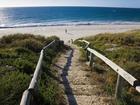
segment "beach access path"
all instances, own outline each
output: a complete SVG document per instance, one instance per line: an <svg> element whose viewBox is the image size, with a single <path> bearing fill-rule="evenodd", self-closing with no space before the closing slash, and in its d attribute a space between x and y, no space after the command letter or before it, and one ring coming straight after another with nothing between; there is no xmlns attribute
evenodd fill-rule
<svg viewBox="0 0 140 105"><path fill-rule="evenodd" d="M105 93L102 87L104 86L102 84L97 82L94 78L97 77L96 73L90 70L89 66L84 62L79 61L80 54L79 47L75 46L76 45L71 45L70 48L64 51L57 60L55 64L55 69L59 71L59 75L60 81L59 85L63 91L66 102L66 105L113 105L112 102L113 99ZM101 74L100 76L102 76Z"/></svg>

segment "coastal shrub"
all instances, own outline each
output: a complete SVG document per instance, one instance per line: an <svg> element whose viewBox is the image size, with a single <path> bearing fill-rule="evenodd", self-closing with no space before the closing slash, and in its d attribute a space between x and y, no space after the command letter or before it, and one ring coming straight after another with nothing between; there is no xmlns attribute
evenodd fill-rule
<svg viewBox="0 0 140 105"><path fill-rule="evenodd" d="M128 45L139 46L140 44L140 35L139 30L134 30L136 31L130 31L122 33L107 33L99 34L93 37L92 36L88 37L85 37L86 40L91 41L89 42L96 44L94 45L98 44L102 44L100 43L104 44L109 43L120 45Z"/></svg>
<svg viewBox="0 0 140 105"><path fill-rule="evenodd" d="M4 75L9 72L8 68L1 66L0 67L0 77L6 76Z"/></svg>
<svg viewBox="0 0 140 105"><path fill-rule="evenodd" d="M29 50L29 49L21 47L18 47L14 50L16 51L18 55L19 55L24 53L29 54L33 52Z"/></svg>
<svg viewBox="0 0 140 105"><path fill-rule="evenodd" d="M38 101L37 104L40 105L65 105L63 104L63 100L61 99L64 99L60 97L62 97L61 94L62 94L60 90L60 88L56 82L55 84L55 81L51 79L52 80L48 79L52 82L48 82L47 87L45 87L47 86L43 84L45 83L41 83L40 91L38 100L36 101Z"/></svg>
<svg viewBox="0 0 140 105"><path fill-rule="evenodd" d="M12 46L17 46L18 44L19 47L23 47L35 52L40 52L43 47L43 44L39 41L32 39L26 39L19 41L19 40L12 43Z"/></svg>
<svg viewBox="0 0 140 105"><path fill-rule="evenodd" d="M42 42L46 40L44 36L36 35L36 36L32 34L28 34L16 33L18 34L14 34L3 36L0 40L1 43L8 44L13 43L11 42L19 40L32 39L42 41Z"/></svg>
<svg viewBox="0 0 140 105"><path fill-rule="evenodd" d="M2 44L9 44L14 40L10 38L12 37L10 36L3 36L0 41Z"/></svg>
<svg viewBox="0 0 140 105"><path fill-rule="evenodd" d="M58 40L60 39L56 36L50 36L52 37L47 37L47 38L44 42L45 46L46 45L53 41L54 40Z"/></svg>
<svg viewBox="0 0 140 105"><path fill-rule="evenodd" d="M85 50L81 49L80 50L80 56L79 60L83 62L86 61L86 55Z"/></svg>
<svg viewBox="0 0 140 105"><path fill-rule="evenodd" d="M34 73L35 68L40 54L41 49L47 44L54 40L54 39L58 40L59 38L54 36L52 37L46 38L42 36L38 36L38 35L35 36L31 34L14 34L12 35L8 35L1 38L0 39L0 105L19 105L21 98L22 95L25 89L27 89L31 79L30 75ZM51 105L56 105L53 103L56 103L58 96L56 99L55 97L55 101L50 99L53 97L56 96L57 91L59 91L58 88L57 84L54 82L50 82L55 80L52 79L52 80L49 79L54 76L53 75L50 69L50 68L52 61L56 55L57 53L58 55L59 50L55 51L50 49L51 50L47 50L47 52L46 56L48 57L46 62L45 60L45 67L42 67L44 72L45 72L43 77L40 82L41 83L43 83L43 85L39 86L41 87L39 88L44 90L39 93L44 95L40 95L40 100L44 100L44 101L37 101L45 104L39 104L42 105L46 105L45 103L51 103L53 104ZM46 98L45 96L47 94L48 97L51 97L45 102ZM49 88L47 84L46 86L46 82L51 84ZM44 92L45 92L48 87L48 91L45 93L41 93ZM53 91L52 97L51 95L50 92ZM51 76L51 77L49 76L50 74ZM44 85L44 89L43 87Z"/></svg>
<svg viewBox="0 0 140 105"><path fill-rule="evenodd" d="M38 99L36 103L39 105L65 105L64 102L65 101L61 99L65 99L64 98L62 94L62 92L57 82L60 82L58 81L57 72L59 71L55 71L51 66L53 62L56 59L54 59L58 54L59 50L60 51L62 50L58 48L59 49L50 48L46 50L44 50L44 57L43 61L42 66L43 73L42 74L40 83L39 88L40 90ZM57 53L56 51L57 49ZM61 49L61 46L60 47Z"/></svg>
<svg viewBox="0 0 140 105"><path fill-rule="evenodd" d="M17 43L21 43L19 42L25 40L29 39L37 41L43 44L44 45L48 44L49 43L54 40L58 40L60 39L56 36L52 36L45 38L44 36L29 34L23 34L19 33L17 34L13 34L4 36L1 38L0 39L0 46L3 46L1 45L5 46L9 45L9 47L12 43L12 46L17 46Z"/></svg>
<svg viewBox="0 0 140 105"><path fill-rule="evenodd" d="M50 49L46 49L44 54L44 58L46 62L50 63L52 63L48 61L53 61L50 59L54 59L53 58L56 54L56 52L52 49L48 48Z"/></svg>
<svg viewBox="0 0 140 105"><path fill-rule="evenodd" d="M19 34L13 34L5 36L4 36L0 39L0 43L6 44L10 44L14 41L19 40L29 39L27 38L33 37L33 35L21 34L17 33Z"/></svg>
<svg viewBox="0 0 140 105"><path fill-rule="evenodd" d="M43 43L42 45L39 41L28 39L26 40L24 40L22 44L22 46L35 52L40 52L43 47Z"/></svg>
<svg viewBox="0 0 140 105"><path fill-rule="evenodd" d="M114 71L110 70L107 71L107 75L106 78L107 76L105 84L105 90L111 95L113 95L115 91L115 88L117 79L117 75Z"/></svg>
<svg viewBox="0 0 140 105"><path fill-rule="evenodd" d="M28 74L32 74L35 68L35 65L29 61L27 60L20 59L16 59L13 63L15 64L13 65L21 71Z"/></svg>
<svg viewBox="0 0 140 105"><path fill-rule="evenodd" d="M0 57L1 59L8 58L6 59L11 58L17 58L18 57L16 53L15 52L9 53L11 52L5 52L7 51L3 52L0 52Z"/></svg>
<svg viewBox="0 0 140 105"><path fill-rule="evenodd" d="M26 89L27 89L28 86L30 81L30 77L26 74L18 72L12 72L8 73L4 76L0 78L0 105L19 105L23 91Z"/></svg>
<svg viewBox="0 0 140 105"><path fill-rule="evenodd" d="M140 73L139 75L140 69L140 63L128 61L128 62L125 63L124 67L128 72L139 80L140 80L140 75L139 77Z"/></svg>
<svg viewBox="0 0 140 105"><path fill-rule="evenodd" d="M133 36L126 36L126 38L125 36L123 40L122 38L122 43L120 44L125 44L126 45L130 44L134 44L134 40Z"/></svg>

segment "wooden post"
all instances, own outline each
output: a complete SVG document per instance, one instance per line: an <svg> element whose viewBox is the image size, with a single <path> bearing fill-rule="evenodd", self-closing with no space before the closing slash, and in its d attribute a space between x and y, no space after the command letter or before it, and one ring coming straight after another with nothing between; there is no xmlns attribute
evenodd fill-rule
<svg viewBox="0 0 140 105"><path fill-rule="evenodd" d="M86 56L88 62L89 60L89 52L90 51L86 50Z"/></svg>
<svg viewBox="0 0 140 105"><path fill-rule="evenodd" d="M61 41L60 39L58 47L60 51L62 49L64 45L64 41Z"/></svg>
<svg viewBox="0 0 140 105"><path fill-rule="evenodd" d="M117 82L116 86L115 95L115 99L117 99L121 98L122 85L122 80L123 78L118 74Z"/></svg>
<svg viewBox="0 0 140 105"><path fill-rule="evenodd" d="M92 53L90 53L90 61L89 66L92 67L94 60L94 54Z"/></svg>

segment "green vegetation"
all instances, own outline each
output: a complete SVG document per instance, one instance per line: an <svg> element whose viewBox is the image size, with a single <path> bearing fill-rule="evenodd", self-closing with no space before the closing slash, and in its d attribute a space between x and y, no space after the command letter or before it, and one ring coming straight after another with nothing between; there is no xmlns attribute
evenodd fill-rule
<svg viewBox="0 0 140 105"><path fill-rule="evenodd" d="M86 62L86 53L84 49L80 49L80 56L79 60L84 62L85 60Z"/></svg>
<svg viewBox="0 0 140 105"><path fill-rule="evenodd" d="M59 40L59 38L54 36L46 38L42 36L36 36L29 34L15 34L13 35L3 36L0 40L0 105L19 105L22 95L22 94L28 87L31 80L31 77L34 72L40 53L40 52L43 47L44 46L48 44L55 39L55 40ZM61 47L58 48L60 49L50 49L45 51L44 59L43 64L43 72L39 87L39 96L36 101L37 101L38 105L56 105L60 104L58 97L62 97L59 94L59 88L56 83L52 76L56 74L57 71L53 72L52 68L51 70L51 65L55 57L61 49Z"/></svg>
<svg viewBox="0 0 140 105"><path fill-rule="evenodd" d="M59 86L58 82L60 82L57 75L58 71L57 72L54 68L53 70L53 65L56 59L54 58L57 56L59 56L58 52L62 51L62 48L64 48L59 46L56 50L48 49L45 51L44 58L44 60L42 68L44 70L42 74L42 78L40 82L40 85L39 90L40 88L39 92L40 90L39 96L37 101L37 105L64 105L64 101L61 99L65 99L64 98L62 94L62 92Z"/></svg>
<svg viewBox="0 0 140 105"><path fill-rule="evenodd" d="M95 36L85 37L87 38L82 38L80 39L84 39L90 42L90 47L97 50L97 51L101 53L110 59L135 77L140 80L140 30L133 30L135 31L130 31L122 33L115 33L113 34L109 33L99 34ZM120 100L118 101L117 102L118 105L140 105L140 93L139 93L125 81L124 82ZM107 90L109 94L114 95L117 77L117 74L102 62L101 60L97 59L96 60L96 64L104 66L104 70L105 69L108 71L105 73L106 77L106 81L104 86L105 90ZM76 39L75 43L78 45L82 45L80 41L79 43Z"/></svg>

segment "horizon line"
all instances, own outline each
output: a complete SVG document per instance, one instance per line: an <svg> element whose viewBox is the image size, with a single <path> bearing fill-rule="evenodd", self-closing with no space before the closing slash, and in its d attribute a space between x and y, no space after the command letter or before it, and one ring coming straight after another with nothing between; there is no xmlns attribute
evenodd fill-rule
<svg viewBox="0 0 140 105"><path fill-rule="evenodd" d="M117 6L85 6L87 5L83 6L85 5L81 6L70 6L72 5L68 6L67 5L65 6L56 6L58 5L54 6L49 6L45 5L47 6L43 5L45 6L42 5L40 6L10 6L0 7L1 8L23 8L28 7L26 8L35 7L92 7L90 8L95 7L97 7L102 8L100 7L107 8L125 8L136 9L140 9L139 7L123 7L119 6L121 7Z"/></svg>

